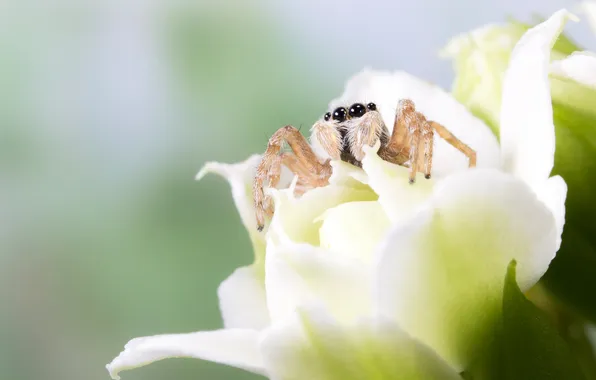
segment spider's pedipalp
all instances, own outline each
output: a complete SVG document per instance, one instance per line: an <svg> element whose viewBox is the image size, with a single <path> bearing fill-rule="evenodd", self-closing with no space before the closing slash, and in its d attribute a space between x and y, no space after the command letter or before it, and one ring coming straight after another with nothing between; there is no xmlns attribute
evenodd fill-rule
<svg viewBox="0 0 596 380"><path fill-rule="evenodd" d="M332 160L339 160L342 146L342 137L337 122L320 120L315 123L311 129L311 142L314 146L317 143Z"/></svg>
<svg viewBox="0 0 596 380"><path fill-rule="evenodd" d="M363 147L366 145L373 146L380 138L383 146L388 138L388 131L379 112L375 111L366 112L362 117L349 120L345 125L347 132L346 138L348 139L349 147L352 154L357 161L361 161L364 157Z"/></svg>

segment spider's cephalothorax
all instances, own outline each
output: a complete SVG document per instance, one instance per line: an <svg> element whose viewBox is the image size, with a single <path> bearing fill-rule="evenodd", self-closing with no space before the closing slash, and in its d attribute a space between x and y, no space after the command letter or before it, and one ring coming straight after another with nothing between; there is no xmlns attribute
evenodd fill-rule
<svg viewBox="0 0 596 380"><path fill-rule="evenodd" d="M332 172L330 160L341 160L360 167L364 154L363 149L364 145L373 146L379 141L380 145L378 154L383 160L410 168L409 182L414 184L417 172L422 172L428 180L431 176L434 132L468 157L470 167L476 166L476 153L439 123L427 120L423 114L416 111L414 103L408 99L399 101L391 136L375 103L355 103L348 107L338 107L327 113L312 126L311 133L311 141L319 145L327 157L318 157L304 136L294 127L286 126L276 131L270 139L267 149L257 170L253 185L253 193L258 231L263 229L266 215L273 216L273 200L263 192L265 187L276 187L280 178L281 168L283 164L298 177L294 192L301 194L309 189L327 185ZM284 142L289 145L291 152L281 152Z"/></svg>

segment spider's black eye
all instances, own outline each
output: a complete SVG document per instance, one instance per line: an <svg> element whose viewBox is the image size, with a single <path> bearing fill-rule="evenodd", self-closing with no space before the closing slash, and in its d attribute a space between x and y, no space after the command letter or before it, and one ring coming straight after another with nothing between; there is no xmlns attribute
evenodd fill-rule
<svg viewBox="0 0 596 380"><path fill-rule="evenodd" d="M342 122L346 120L347 114L347 110L343 107L339 107L334 110L332 116L333 120L338 120L336 121Z"/></svg>
<svg viewBox="0 0 596 380"><path fill-rule="evenodd" d="M367 104L367 109L370 111L375 111L377 108L376 104L371 102Z"/></svg>
<svg viewBox="0 0 596 380"><path fill-rule="evenodd" d="M331 118L331 114L332 113L329 112L325 113L324 118L325 121L327 121Z"/></svg>
<svg viewBox="0 0 596 380"><path fill-rule="evenodd" d="M359 103L356 103L351 106L349 110L349 114L351 117L358 118L362 116L366 113L366 109L364 105Z"/></svg>

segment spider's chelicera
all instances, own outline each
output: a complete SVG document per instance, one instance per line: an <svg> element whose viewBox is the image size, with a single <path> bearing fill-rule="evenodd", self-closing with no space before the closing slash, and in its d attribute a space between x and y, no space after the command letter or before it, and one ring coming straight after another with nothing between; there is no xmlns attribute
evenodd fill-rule
<svg viewBox="0 0 596 380"><path fill-rule="evenodd" d="M297 177L295 192L301 194L310 189L327 185L332 172L331 160L341 160L359 167L364 156L363 146L373 146L380 141L379 156L386 161L409 168L409 183L414 184L417 172L424 173L426 179L431 178L434 132L469 158L469 167L476 166L476 152L458 139L444 126L434 121L430 121L421 113L416 111L413 101L406 99L399 101L391 135L384 123L375 103L355 103L348 107L340 107L324 114L323 118L315 122L311 130L311 143L318 143L327 157L319 157L303 135L294 126L286 126L276 131L269 140L268 146L257 169L253 185L253 193L258 231L263 229L266 216L273 216L273 201L264 191L265 186L276 187L280 179L282 164L291 170ZM284 142L289 145L291 152L281 152Z"/></svg>

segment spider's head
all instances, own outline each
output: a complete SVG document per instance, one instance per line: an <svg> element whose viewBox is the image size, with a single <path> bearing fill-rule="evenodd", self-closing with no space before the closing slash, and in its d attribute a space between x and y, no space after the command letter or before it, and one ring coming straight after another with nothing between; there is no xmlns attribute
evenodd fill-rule
<svg viewBox="0 0 596 380"><path fill-rule="evenodd" d="M333 112L327 112L324 116L325 121L333 120L337 123L343 123L344 121L361 117L369 111L376 111L377 109L376 104L371 102L366 105L359 103L354 103L347 109L344 107L340 107L336 108Z"/></svg>
<svg viewBox="0 0 596 380"><path fill-rule="evenodd" d="M360 167L361 163L352 154L351 140L348 135L360 122L369 123L373 120L377 120L381 117L375 117L378 111L375 103L363 103L357 102L348 107L339 106L332 111L325 113L322 119L313 126L315 137L310 140L325 147L329 156L337 158ZM335 149L338 149L338 155L334 156ZM363 117L368 113L368 117Z"/></svg>

